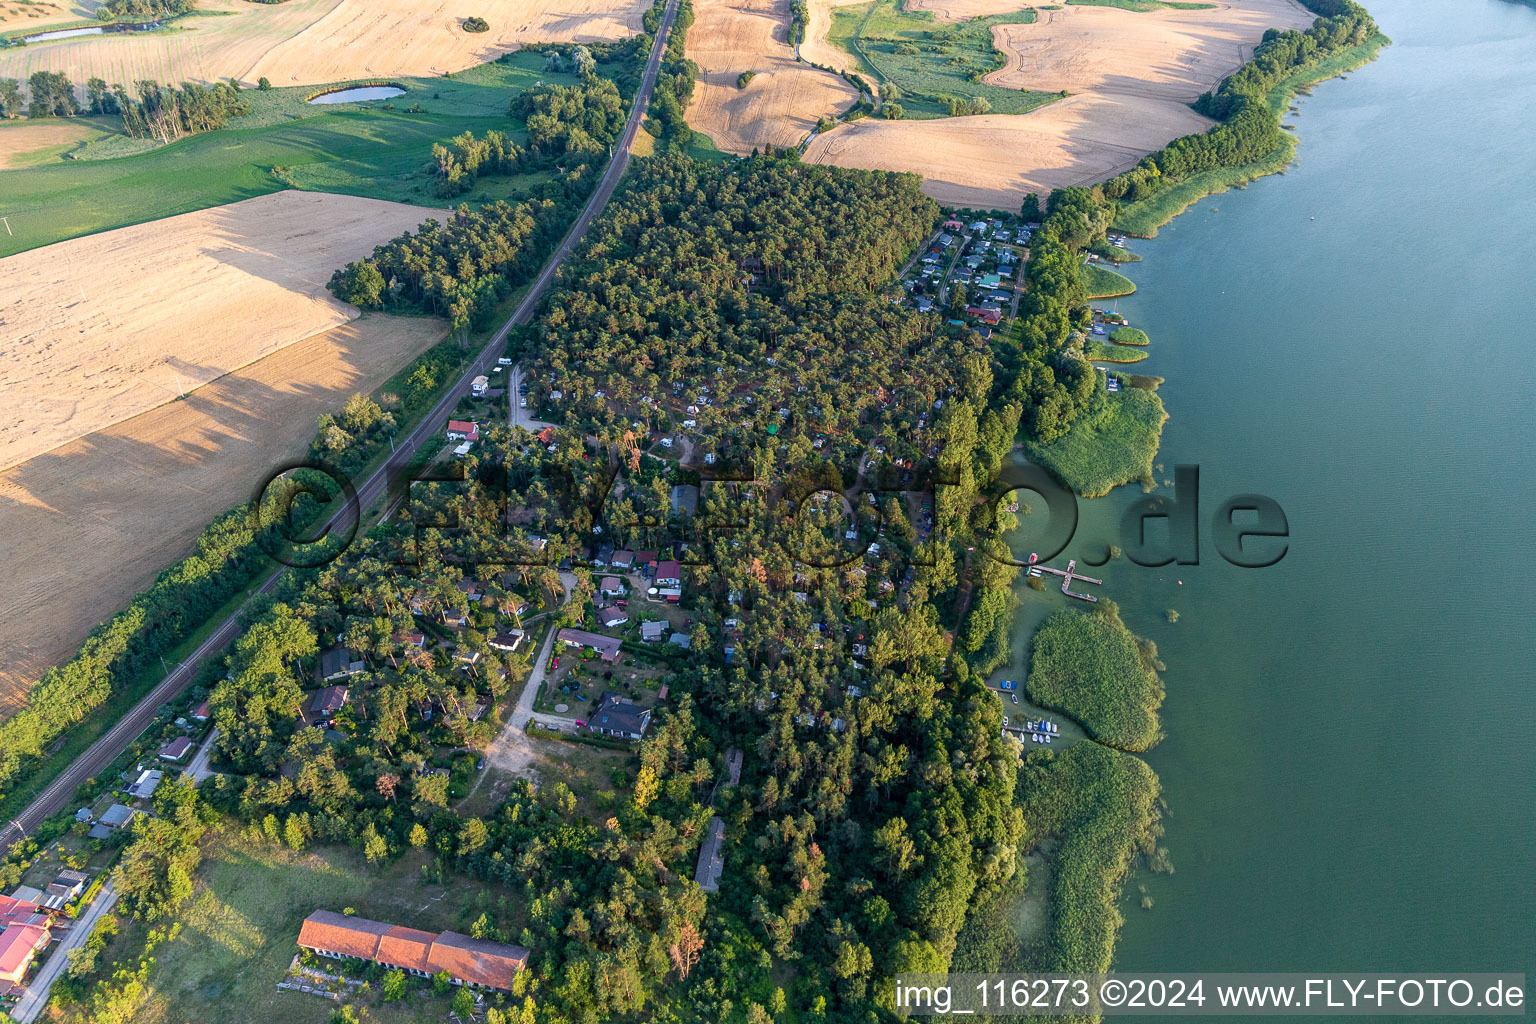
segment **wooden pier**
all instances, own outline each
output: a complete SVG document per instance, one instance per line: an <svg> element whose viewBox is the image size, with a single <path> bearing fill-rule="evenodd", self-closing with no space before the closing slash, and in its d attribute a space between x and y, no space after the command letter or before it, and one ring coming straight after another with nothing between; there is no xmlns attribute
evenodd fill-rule
<svg viewBox="0 0 1536 1024"><path fill-rule="evenodd" d="M1061 590L1067 596L1093 603L1097 603L1097 597L1089 594L1073 591L1070 586L1076 581L1097 585L1102 584L1102 580L1084 576L1075 572L1075 559L1069 560L1068 567L1064 570L1033 563L1028 566L1030 572L1037 570L1059 576L1063 578Z"/></svg>

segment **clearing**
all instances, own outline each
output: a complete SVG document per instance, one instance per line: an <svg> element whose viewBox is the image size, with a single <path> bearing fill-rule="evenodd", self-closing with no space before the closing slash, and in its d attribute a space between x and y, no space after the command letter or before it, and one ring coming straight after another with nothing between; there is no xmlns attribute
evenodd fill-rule
<svg viewBox="0 0 1536 1024"><path fill-rule="evenodd" d="M233 829L207 842L191 899L176 912L179 935L158 945L140 997L132 1006L132 1021L198 1021L207 1024L246 1024L253 1021L283 1021L289 1024L325 1024L338 1006L332 1000L277 989L294 956L300 923L312 910L355 910L356 916L430 930L448 929L467 933L481 913L510 927L524 900L502 888L455 879L450 885L426 880L420 871L427 857L411 850L389 865L369 866L357 852L345 847L324 847L299 853ZM353 1000L368 1005L368 1020L384 1024L446 1019L448 998L417 994L398 1004L378 1004L378 985L371 994ZM103 960L142 949L147 926L123 917L122 934L109 946ZM56 1020L86 1020L78 1003ZM416 992L431 992L424 982L416 983Z"/></svg>
<svg viewBox="0 0 1536 1024"><path fill-rule="evenodd" d="M691 126L706 135L723 151L743 155L755 148L795 146L813 130L820 117L835 117L858 101L858 90L838 76L796 61L788 38L789 0L699 0L695 7L695 22L688 33L687 56L698 64L701 71L686 115ZM738 76L747 71L755 73L744 89L737 86Z"/></svg>
<svg viewBox="0 0 1536 1024"><path fill-rule="evenodd" d="M178 19L159 31L73 38L0 51L0 77L24 78L38 70L61 71L78 83L93 75L125 84L144 78L173 82L234 78L249 86L265 75L276 85L311 85L376 76L439 76L484 63L530 42L616 41L637 34L649 3L643 0L484 0L468 11L439 0L425 4L408 0L286 0L275 5L238 0L207 0L196 14ZM470 13L488 20L489 32L466 33L461 24ZM1 7L17 0L0 0Z"/></svg>
<svg viewBox="0 0 1536 1024"><path fill-rule="evenodd" d="M297 343L174 401L0 473L0 535L28 537L28 544L0 547L0 648L8 652L0 671L0 708L12 707L48 668L69 659L91 629L121 609L162 570L188 554L204 527L216 516L251 497L258 481L283 460L303 454L314 435L316 416L337 410L355 392L370 392L447 333L446 323L432 319L365 314L359 319Z"/></svg>
<svg viewBox="0 0 1536 1024"><path fill-rule="evenodd" d="M1208 129L1213 124L1186 105L1243 63L1268 28L1306 28L1314 16L1292 0L1234 0L1204 9L1159 8L1147 11L1071 4L1054 10L1038 9L1035 23L1006 22L993 25L994 42L1008 63L983 79L987 84L1006 88L1070 92L1068 98L1023 115L990 115L909 122L867 118L813 139L805 154L807 161L922 173L926 190L944 203L965 207L1015 209L1029 191L1043 196L1056 187L1100 181L1134 165L1141 157L1175 138ZM1018 8L1005 0L986 9L970 0L930 8L956 18Z"/></svg>
<svg viewBox="0 0 1536 1024"><path fill-rule="evenodd" d="M0 468L14 466L67 442L145 412L280 349L357 317L357 310L332 298L323 286L336 268L442 211L353 197L290 191L63 242L0 260L0 275L7 281L0 316L0 388L6 393L8 415L0 426Z"/></svg>

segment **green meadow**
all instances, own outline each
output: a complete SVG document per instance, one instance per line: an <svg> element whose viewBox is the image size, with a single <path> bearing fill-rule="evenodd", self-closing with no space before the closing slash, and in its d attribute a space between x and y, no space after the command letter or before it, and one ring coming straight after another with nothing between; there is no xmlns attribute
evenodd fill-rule
<svg viewBox="0 0 1536 1024"><path fill-rule="evenodd" d="M1094 264L1088 264L1081 268L1089 299L1112 298L1134 294L1136 287L1131 280L1116 272Z"/></svg>
<svg viewBox="0 0 1536 1024"><path fill-rule="evenodd" d="M531 51L439 79L390 79L407 93L392 100L361 104L311 105L308 98L323 90L312 87L245 92L253 111L220 130L202 133L144 151L143 141L106 133L43 165L0 172L0 213L7 215L13 235L0 234L0 257L69 238L229 203L289 188L333 192L424 205L440 205L428 167L432 144L466 131L502 130L523 142L524 127L506 113L512 95L541 81L574 84L573 75L545 73L543 57ZM483 179L461 202L506 198L540 178Z"/></svg>
<svg viewBox="0 0 1536 1024"><path fill-rule="evenodd" d="M834 8L828 39L858 60L861 70L881 84L882 98L899 102L907 118L930 118L950 116L950 101L972 103L983 100L989 112L1019 114L1059 98L1058 94L1008 88L981 83L981 76L1002 66L1003 60L992 44L991 27L1002 23L1032 23L1036 18L1033 10L973 19L958 24L937 21L931 12L909 12L903 9L902 0L875 0L871 3Z"/></svg>
<svg viewBox="0 0 1536 1024"><path fill-rule="evenodd" d="M1086 497L1101 497L1117 485L1139 480L1152 480L1152 463L1157 452L1163 423L1167 418L1160 398L1149 390L1129 386L1129 378L1118 374L1123 390L1111 393L1099 389L1090 407L1076 419L1066 435L1046 445L1025 440L1027 456L1048 469L1072 489Z"/></svg>

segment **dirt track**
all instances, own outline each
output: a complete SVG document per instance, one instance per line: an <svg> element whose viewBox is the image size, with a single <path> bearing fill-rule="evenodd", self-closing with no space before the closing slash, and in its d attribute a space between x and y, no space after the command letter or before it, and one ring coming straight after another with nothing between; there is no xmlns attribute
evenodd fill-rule
<svg viewBox="0 0 1536 1024"><path fill-rule="evenodd" d="M69 441L137 415L297 341L340 325L357 316L354 308L334 300L323 286L337 267L442 211L353 197L290 191L67 241L0 259L0 390L5 392L8 415L0 423L0 468L16 465Z"/></svg>
<svg viewBox="0 0 1536 1024"><path fill-rule="evenodd" d="M701 74L686 116L692 126L710 137L725 152L743 154L760 147L797 145L822 116L836 116L858 100L858 90L836 75L795 61L787 36L789 14L787 0L697 0L695 25L689 31L687 55L700 65ZM737 78L744 70L757 73L744 90L737 87Z"/></svg>

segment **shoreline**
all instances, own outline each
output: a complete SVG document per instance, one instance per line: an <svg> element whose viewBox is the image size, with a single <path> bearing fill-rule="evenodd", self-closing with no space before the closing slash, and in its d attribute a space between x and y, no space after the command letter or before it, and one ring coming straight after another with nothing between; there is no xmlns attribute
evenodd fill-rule
<svg viewBox="0 0 1536 1024"><path fill-rule="evenodd" d="M1036 951L1025 954L1023 964L1029 970L1108 970L1119 946L1128 880L1139 863L1153 871L1172 870L1166 850L1156 843L1161 834L1160 780L1140 752L1120 750L1096 740L1076 749L1077 757L1020 758L1020 786L1030 777L1031 791L1021 800L1026 812L1046 819L1023 856L1044 867L1045 886L1030 885L1010 909L1009 921L1028 921L1030 909L1056 919L1065 911L1079 922L1076 933L1030 935L1014 926L1012 940ZM1295 96L1371 62L1391 40L1378 30L1371 38L1280 81L1267 93L1266 102L1279 124L1282 142L1269 156L1248 165L1200 172L1139 204L1128 204L1116 211L1111 229L1133 237L1154 238L1160 229L1205 198L1271 174L1282 173L1293 163L1299 140L1282 121ZM1110 784L1116 806L1089 810L1074 804L1070 780L1082 771L1081 760L1094 760L1096 746L1105 750L1098 768L1115 777ZM1085 479L1069 480L1062 470L1068 451L1058 450L1048 462L1038 447L1025 443L1024 454L1086 499L1102 497L1138 479L1134 476L1108 484L1112 472L1088 487ZM1083 833L1100 833L1106 826L1120 840L1096 854L1068 857L1060 851L1076 846ZM1098 883L1087 890L1073 882L1066 893L1056 888L1066 875L1083 873L1082 856L1097 856ZM1165 409L1152 438L1143 485L1149 484L1150 468L1161 451L1162 425L1170 416ZM1033 671L1033 646L1041 626L1035 625L1023 656L1022 679L1027 680ZM1099 444L1100 453L1127 455L1124 444ZM1092 450L1093 438L1078 437L1078 448ZM1076 717L1056 707L1053 712L1082 727ZM1143 886L1141 906L1148 910L1153 905ZM1095 425L1078 423L1072 432L1093 430ZM1050 821L1063 805L1070 808L1064 817ZM1025 610L1020 605L1011 611L1015 621ZM1034 702L1026 683L1022 694ZM1164 737L1161 730L1148 750ZM1106 378L1117 370L1105 367Z"/></svg>
<svg viewBox="0 0 1536 1024"><path fill-rule="evenodd" d="M1150 199L1122 205L1115 218L1114 229L1137 238L1155 238L1160 229L1206 197L1220 194L1273 174L1283 174L1294 162L1300 139L1282 126L1283 140L1277 148L1261 160L1238 167L1216 169L1195 174ZM1307 93L1316 86L1356 70L1377 59L1382 49L1391 44L1391 39L1379 31L1368 40L1277 83L1268 94L1267 102L1278 118L1282 117L1296 96Z"/></svg>

